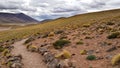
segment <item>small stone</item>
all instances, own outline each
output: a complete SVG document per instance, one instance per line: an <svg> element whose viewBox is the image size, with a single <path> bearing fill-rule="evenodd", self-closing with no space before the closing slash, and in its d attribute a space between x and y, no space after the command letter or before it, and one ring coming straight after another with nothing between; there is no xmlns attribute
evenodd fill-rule
<svg viewBox="0 0 120 68"><path fill-rule="evenodd" d="M75 56L77 54L73 54L70 56Z"/></svg>
<svg viewBox="0 0 120 68"><path fill-rule="evenodd" d="M54 55L49 52L48 51L45 55L44 53L44 62L47 63L51 63L49 62L53 61L54 57Z"/></svg>
<svg viewBox="0 0 120 68"><path fill-rule="evenodd" d="M98 60L105 59L103 57L97 57L96 60Z"/></svg>
<svg viewBox="0 0 120 68"><path fill-rule="evenodd" d="M43 47L47 45L49 44L43 44L39 47Z"/></svg>
<svg viewBox="0 0 120 68"><path fill-rule="evenodd" d="M11 66L11 68L22 68L22 64L20 63L13 63Z"/></svg>
<svg viewBox="0 0 120 68"><path fill-rule="evenodd" d="M42 55L46 52L48 52L48 49L46 48L41 47L40 49L39 47L39 53L43 54Z"/></svg>
<svg viewBox="0 0 120 68"><path fill-rule="evenodd" d="M117 48L120 48L120 45L117 45Z"/></svg>
<svg viewBox="0 0 120 68"><path fill-rule="evenodd" d="M57 59L52 59L54 60L49 63L48 64L48 68L56 68L59 63L59 60Z"/></svg>
<svg viewBox="0 0 120 68"><path fill-rule="evenodd" d="M110 52L118 49L114 46L112 47L107 50L106 51L106 52Z"/></svg>
<svg viewBox="0 0 120 68"><path fill-rule="evenodd" d="M110 59L114 56L112 55L108 54L110 55L106 55L105 57L106 59Z"/></svg>
<svg viewBox="0 0 120 68"><path fill-rule="evenodd" d="M94 52L94 50L91 50L87 51L88 56L89 55L92 55Z"/></svg>
<svg viewBox="0 0 120 68"><path fill-rule="evenodd" d="M98 49L97 48L96 53L100 53L100 50Z"/></svg>
<svg viewBox="0 0 120 68"><path fill-rule="evenodd" d="M57 66L56 68L69 68L68 64L64 63L66 62L60 61Z"/></svg>

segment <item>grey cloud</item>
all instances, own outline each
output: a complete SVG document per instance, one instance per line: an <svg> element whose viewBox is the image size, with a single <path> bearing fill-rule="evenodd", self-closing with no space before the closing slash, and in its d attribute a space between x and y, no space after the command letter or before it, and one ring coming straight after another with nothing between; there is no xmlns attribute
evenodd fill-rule
<svg viewBox="0 0 120 68"><path fill-rule="evenodd" d="M102 10L114 8L120 8L120 0L1 0L0 3L0 12L16 12L14 13L21 12L27 14L35 18L40 20L45 19L49 19L53 18L52 19L60 17L67 17L78 14L85 13L91 11Z"/></svg>
<svg viewBox="0 0 120 68"><path fill-rule="evenodd" d="M90 4L93 4L89 6L92 8L99 8L105 6L106 4L107 3L103 2L97 0L92 3Z"/></svg>
<svg viewBox="0 0 120 68"><path fill-rule="evenodd" d="M71 8L54 8L54 11L52 11L56 13L63 12L68 12L79 11L81 9Z"/></svg>

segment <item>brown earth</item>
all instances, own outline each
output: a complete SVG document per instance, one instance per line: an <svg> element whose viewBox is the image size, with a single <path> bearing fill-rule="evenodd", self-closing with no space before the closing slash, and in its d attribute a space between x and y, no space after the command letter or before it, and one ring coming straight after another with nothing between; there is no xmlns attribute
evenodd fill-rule
<svg viewBox="0 0 120 68"><path fill-rule="evenodd" d="M111 64L111 58L112 60L111 56L113 57L115 55L119 53L120 53L120 51L118 47L117 49L110 52L105 52L109 49L115 46L116 47L120 45L120 38L113 39L109 39L105 38L107 37L109 33L105 30L105 32L102 32L102 35L97 29L96 31L97 26L100 26L97 24L92 25L91 27L87 28L80 28L72 30L69 30L65 31L65 33L52 36L53 37L41 38L36 40L32 42L33 45L37 45L39 47L41 45L47 44L46 46L50 47L48 48L52 53L56 54L60 52L61 52L61 50L57 50L53 48L53 44L56 40L60 39L60 37L64 35L68 37L66 39L71 41L71 45L70 43L69 46L62 48L65 49L71 52L71 54L76 54L69 59L75 62L74 63L76 66L76 68L91 68L89 67L96 68L113 68L113 66ZM88 55L89 54L83 55L81 55L80 52L82 50L87 50L89 52L91 49L93 52L93 56L94 54L97 58L101 58L103 59L99 59L91 61L86 59L86 58ZM84 44L80 45L79 45L75 43L79 41L82 40ZM106 45L100 43L105 43L103 42L111 43L111 45ZM86 36L91 37L93 38L90 39L85 39ZM87 32L87 34L84 34L84 32ZM115 27L114 25L113 27ZM98 50L98 54L97 52Z"/></svg>
<svg viewBox="0 0 120 68"><path fill-rule="evenodd" d="M25 39L21 41L19 41L17 42L12 45L13 47L14 45L14 49L12 50L12 54L16 55L20 55L18 54L22 55L22 59L23 57L22 61L23 65L24 63L23 68L47 68L45 64L44 64L42 60L42 56L41 55L37 53L33 53L28 51L27 50L25 46L23 44L25 40Z"/></svg>

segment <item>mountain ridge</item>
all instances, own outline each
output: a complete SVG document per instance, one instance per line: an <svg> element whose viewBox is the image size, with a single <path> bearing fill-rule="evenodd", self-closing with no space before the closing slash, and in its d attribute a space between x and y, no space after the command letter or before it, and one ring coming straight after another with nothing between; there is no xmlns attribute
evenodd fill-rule
<svg viewBox="0 0 120 68"><path fill-rule="evenodd" d="M23 13L0 13L0 24L24 24L37 23L38 21L27 15Z"/></svg>

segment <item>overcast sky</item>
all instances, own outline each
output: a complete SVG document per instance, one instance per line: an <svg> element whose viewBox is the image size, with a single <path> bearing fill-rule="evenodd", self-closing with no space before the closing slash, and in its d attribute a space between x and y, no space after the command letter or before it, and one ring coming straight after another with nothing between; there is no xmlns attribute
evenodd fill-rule
<svg viewBox="0 0 120 68"><path fill-rule="evenodd" d="M20 13L24 13L30 16L39 20L48 19L52 19L60 17L65 17L72 16L78 14L90 12L92 12L106 10L120 8L120 0L0 0L0 12L5 12Z"/></svg>

